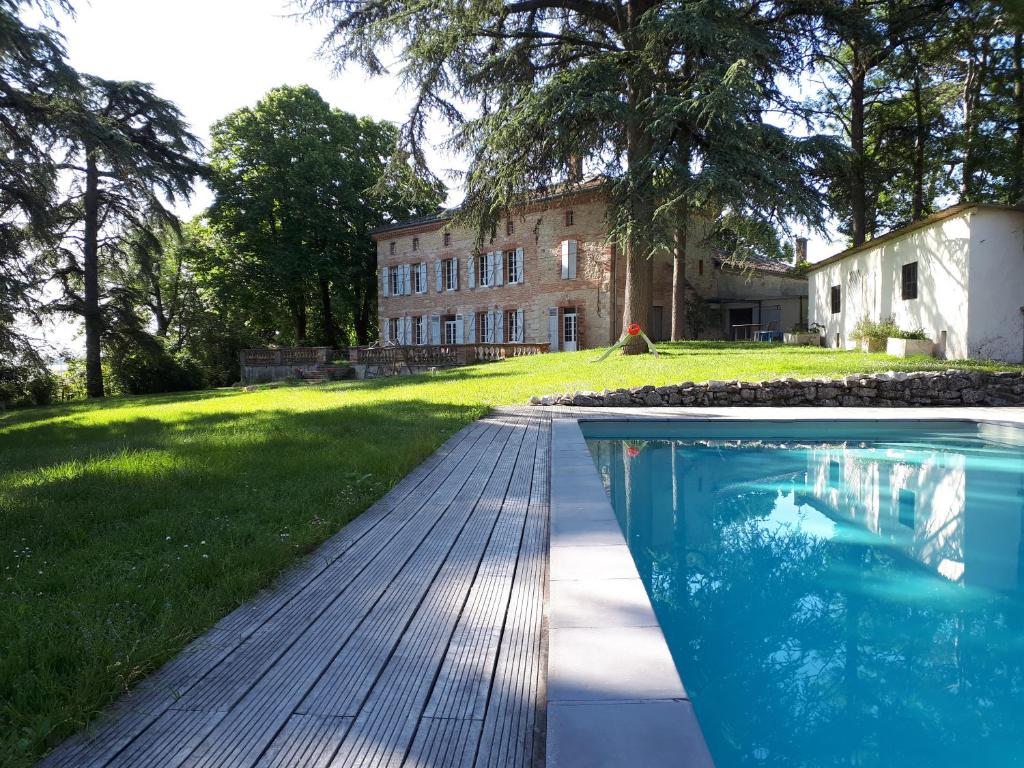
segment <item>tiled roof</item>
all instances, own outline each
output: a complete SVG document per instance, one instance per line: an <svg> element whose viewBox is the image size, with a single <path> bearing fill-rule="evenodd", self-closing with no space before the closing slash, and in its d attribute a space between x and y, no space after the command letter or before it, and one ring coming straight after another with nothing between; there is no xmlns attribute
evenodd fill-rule
<svg viewBox="0 0 1024 768"><path fill-rule="evenodd" d="M902 236L973 209L1012 211L1024 214L1024 208L990 203L961 203L936 212L922 219L902 227L890 231L880 236L871 239L860 245L846 249L811 265L808 271L813 271L851 255L878 246Z"/></svg>
<svg viewBox="0 0 1024 768"><path fill-rule="evenodd" d="M530 198L528 203L542 202L564 196L572 195L600 188L607 182L607 177L600 175L594 175L577 184L562 183L548 187L539 188L535 196ZM370 235L375 235L438 223L451 218L459 209L440 209L437 213L382 225L370 231Z"/></svg>

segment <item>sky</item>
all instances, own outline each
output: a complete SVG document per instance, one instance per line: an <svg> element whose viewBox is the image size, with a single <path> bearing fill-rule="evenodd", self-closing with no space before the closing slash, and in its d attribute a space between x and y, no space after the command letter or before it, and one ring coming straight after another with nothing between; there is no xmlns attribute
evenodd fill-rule
<svg viewBox="0 0 1024 768"><path fill-rule="evenodd" d="M413 100L410 93L403 89L396 75L371 78L353 65L341 73L333 72L333 63L316 55L327 29L296 17L296 7L286 0L111 0L77 0L75 17L63 19L60 28L66 39L69 61L77 70L111 79L133 79L151 83L158 95L177 104L194 131L208 146L210 124L242 106L252 105L274 86L307 84L317 89L332 106L362 116L402 123ZM464 168L464 159L437 148L429 159L433 171L449 181L449 206L458 203L462 194L446 171ZM79 347L74 324L62 323L46 327L40 334L54 351ZM840 249L840 245L809 235L809 257L814 262ZM189 204L179 207L179 214L188 217L203 210L211 200L209 191L199 187ZM443 127L435 124L429 136L437 146L446 138Z"/></svg>

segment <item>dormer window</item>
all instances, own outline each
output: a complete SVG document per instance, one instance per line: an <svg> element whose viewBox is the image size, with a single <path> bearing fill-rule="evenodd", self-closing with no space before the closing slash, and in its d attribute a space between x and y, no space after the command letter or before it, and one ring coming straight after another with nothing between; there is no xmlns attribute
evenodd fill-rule
<svg viewBox="0 0 1024 768"><path fill-rule="evenodd" d="M565 211L565 226L574 226L574 211L571 209Z"/></svg>
<svg viewBox="0 0 1024 768"><path fill-rule="evenodd" d="M413 251L417 251L419 246L419 238L415 236L412 240L412 249Z"/></svg>
<svg viewBox="0 0 1024 768"><path fill-rule="evenodd" d="M443 234L443 245L446 247L450 246L451 242L451 233L446 230Z"/></svg>
<svg viewBox="0 0 1024 768"><path fill-rule="evenodd" d="M509 218L506 222L506 234L511 236L514 232L514 223L513 219Z"/></svg>
<svg viewBox="0 0 1024 768"><path fill-rule="evenodd" d="M396 241L390 241L389 246L389 252L391 256L395 255L396 251L396 245L397 245Z"/></svg>

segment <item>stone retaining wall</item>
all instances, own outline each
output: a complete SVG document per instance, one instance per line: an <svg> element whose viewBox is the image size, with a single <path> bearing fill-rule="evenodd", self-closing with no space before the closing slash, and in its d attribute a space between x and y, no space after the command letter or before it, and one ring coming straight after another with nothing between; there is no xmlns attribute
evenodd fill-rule
<svg viewBox="0 0 1024 768"><path fill-rule="evenodd" d="M541 406L560 405L594 407L725 406L833 406L852 407L863 406L886 407L927 406L997 406L1024 405L1024 372L999 372L995 373L949 370L930 372L892 372L849 376L845 378L804 380L786 379L754 383L734 381L714 381L698 384L691 382L665 386L646 386L597 392L576 392L530 398L530 404Z"/></svg>

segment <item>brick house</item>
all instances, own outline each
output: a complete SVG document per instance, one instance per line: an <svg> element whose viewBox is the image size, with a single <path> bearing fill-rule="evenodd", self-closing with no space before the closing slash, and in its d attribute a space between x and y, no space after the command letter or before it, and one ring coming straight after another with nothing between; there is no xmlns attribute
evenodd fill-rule
<svg viewBox="0 0 1024 768"><path fill-rule="evenodd" d="M453 225L446 212L387 225L373 230L378 260L378 317L381 340L401 344L548 342L553 350L565 351L609 345L621 335L626 267L615 246L608 242L603 184L600 178L586 181L568 191L540 196L499 222L495 236L478 249L474 230ZM699 297L711 318L702 329L702 338L727 338L730 318L761 322L766 299L776 308L783 297L788 311L779 313L799 319L806 304L807 279L787 277L777 266L734 269L699 245L688 250L686 269L690 302ZM652 304L648 318L639 319L653 340L668 338L672 264L670 254L650 260L653 280Z"/></svg>

